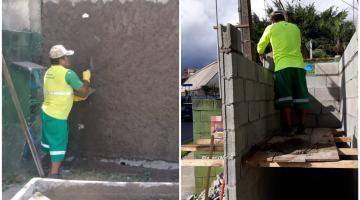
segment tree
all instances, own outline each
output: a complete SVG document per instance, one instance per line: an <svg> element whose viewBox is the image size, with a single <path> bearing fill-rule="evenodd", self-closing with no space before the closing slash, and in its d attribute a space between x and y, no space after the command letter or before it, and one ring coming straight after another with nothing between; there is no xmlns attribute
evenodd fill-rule
<svg viewBox="0 0 360 200"><path fill-rule="evenodd" d="M302 36L302 53L305 58L309 58L309 49L307 47L311 38L313 42L313 49L323 53L317 54L323 57L332 56L342 54L355 31L355 27L352 22L346 21L345 20L348 14L346 10L339 11L336 7L332 6L322 12L318 12L315 7L314 3L306 5L301 5L300 3L294 4L286 3L285 8L287 13L288 21L294 23L300 28ZM253 14L253 26L252 24L253 32L253 41L258 42L265 28L271 22L264 20L260 20L256 14ZM278 1L273 1L274 7L265 8L269 16L274 9L278 10L282 8Z"/></svg>

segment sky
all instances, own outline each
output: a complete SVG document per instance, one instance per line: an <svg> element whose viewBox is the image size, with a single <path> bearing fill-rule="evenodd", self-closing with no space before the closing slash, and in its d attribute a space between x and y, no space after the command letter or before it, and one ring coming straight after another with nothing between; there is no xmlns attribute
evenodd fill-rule
<svg viewBox="0 0 360 200"><path fill-rule="evenodd" d="M217 59L217 49L216 32L213 28L216 24L215 0L181 0L181 68L182 70L188 67L195 67L200 68L209 64ZM238 11L238 0L218 0L218 19L220 24L227 24L225 23L237 24L239 20ZM349 11L348 21L353 19L353 8L342 1L352 4L352 0L323 0L319 1L311 0L282 0L282 2L285 7L286 2L293 3L299 2L302 4L306 5L310 3L315 3L315 6L318 11L322 11L328 8L332 5L337 6L341 10L345 9ZM252 12L254 12L261 18L265 18L264 2L268 5L272 5L271 0L251 0L251 4ZM357 10L355 10L355 19L357 19ZM356 0L355 2L355 6L357 9Z"/></svg>

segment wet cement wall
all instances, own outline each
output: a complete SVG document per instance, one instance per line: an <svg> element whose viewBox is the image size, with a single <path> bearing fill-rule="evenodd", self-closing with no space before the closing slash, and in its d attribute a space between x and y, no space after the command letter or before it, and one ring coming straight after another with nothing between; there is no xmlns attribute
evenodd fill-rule
<svg viewBox="0 0 360 200"><path fill-rule="evenodd" d="M44 38L43 53L43 60L48 63L48 51L51 46L57 44L64 44L66 48L75 49L75 54L72 58L73 69L81 76L81 72L89 66L91 57L93 62L91 85L97 90L87 101L75 104L69 119L70 133L70 144L69 154L84 157L95 157L122 158L136 160L161 160L177 162L178 158L178 19L178 1L145 1L141 0L129 1L105 1L97 0L73 1L69 0L57 1L43 0L42 11L42 33ZM81 18L84 13L88 14L89 18Z"/></svg>

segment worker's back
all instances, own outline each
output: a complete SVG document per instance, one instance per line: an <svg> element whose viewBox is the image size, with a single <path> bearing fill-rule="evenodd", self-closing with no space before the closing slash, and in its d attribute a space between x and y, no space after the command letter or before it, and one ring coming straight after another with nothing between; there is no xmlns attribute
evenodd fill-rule
<svg viewBox="0 0 360 200"><path fill-rule="evenodd" d="M275 64L275 71L277 71L289 67L304 68L303 58L301 52L301 34L299 28L295 24L289 23L285 21L281 21L268 26L265 31L266 34L269 38L272 46ZM262 41L260 41L259 44L260 46ZM267 44L263 47L264 49Z"/></svg>

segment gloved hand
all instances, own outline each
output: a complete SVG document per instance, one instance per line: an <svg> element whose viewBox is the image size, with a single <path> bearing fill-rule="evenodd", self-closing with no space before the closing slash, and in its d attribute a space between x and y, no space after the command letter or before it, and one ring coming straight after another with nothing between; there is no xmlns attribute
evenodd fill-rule
<svg viewBox="0 0 360 200"><path fill-rule="evenodd" d="M73 101L76 102L83 101L87 99L87 97L83 98L84 97L80 97L76 95L74 95Z"/></svg>
<svg viewBox="0 0 360 200"><path fill-rule="evenodd" d="M89 69L84 71L83 72L83 80L88 81L90 84L91 73Z"/></svg>

